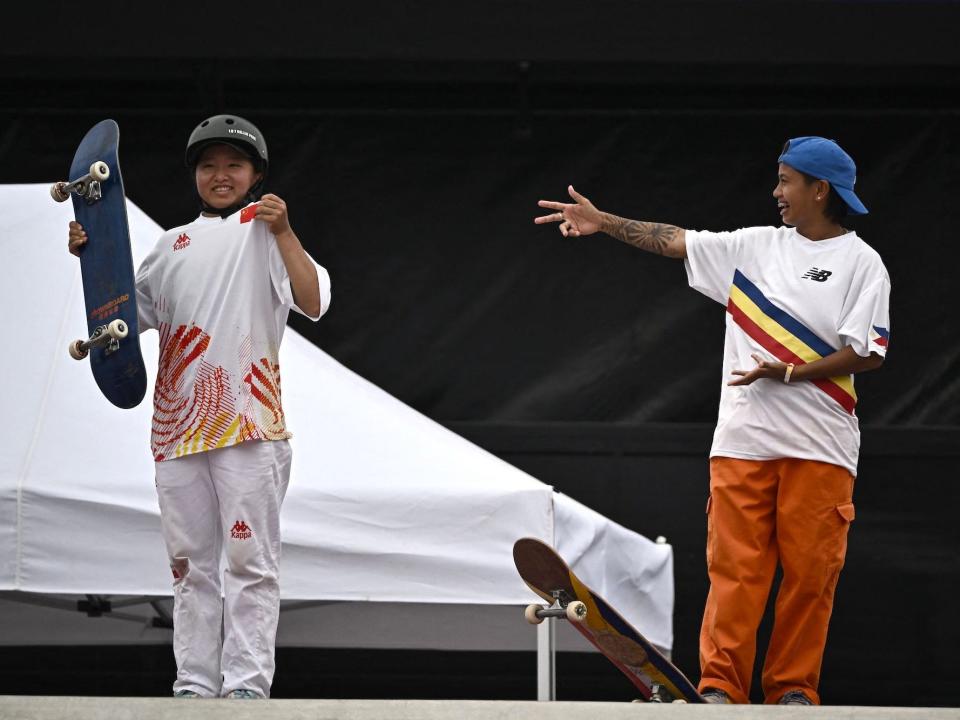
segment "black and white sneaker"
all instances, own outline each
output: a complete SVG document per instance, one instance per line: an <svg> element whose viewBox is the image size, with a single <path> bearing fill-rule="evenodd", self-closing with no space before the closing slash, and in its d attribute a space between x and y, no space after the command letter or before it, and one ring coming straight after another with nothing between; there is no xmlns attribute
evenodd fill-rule
<svg viewBox="0 0 960 720"><path fill-rule="evenodd" d="M713 688L707 688L700 694L706 702L710 704L732 704L729 695L725 692L719 689Z"/></svg>
<svg viewBox="0 0 960 720"><path fill-rule="evenodd" d="M799 705L812 706L814 703L801 691L797 690L787 691L779 700L778 705Z"/></svg>

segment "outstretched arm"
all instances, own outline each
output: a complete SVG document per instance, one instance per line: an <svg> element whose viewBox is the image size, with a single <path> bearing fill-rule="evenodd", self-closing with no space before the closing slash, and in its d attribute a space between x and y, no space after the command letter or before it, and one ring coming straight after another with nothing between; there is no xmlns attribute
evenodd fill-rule
<svg viewBox="0 0 960 720"><path fill-rule="evenodd" d="M577 192L572 185L567 189L574 203L565 203L543 200L537 201L540 207L556 211L533 219L536 224L559 222L561 233L566 237L571 236L576 237L588 235L601 231L625 243L653 253L679 259L686 258L686 247L685 230L669 224L631 220L600 211L585 197Z"/></svg>
<svg viewBox="0 0 960 720"><path fill-rule="evenodd" d="M686 247L685 230L675 226L667 224L627 219L603 212L601 230L609 235L630 245L651 252L673 258L682 259L686 257Z"/></svg>

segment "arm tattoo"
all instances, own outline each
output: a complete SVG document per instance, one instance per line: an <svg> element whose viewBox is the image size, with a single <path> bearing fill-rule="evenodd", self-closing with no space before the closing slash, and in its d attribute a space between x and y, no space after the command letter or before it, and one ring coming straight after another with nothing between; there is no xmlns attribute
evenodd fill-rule
<svg viewBox="0 0 960 720"><path fill-rule="evenodd" d="M680 230L678 227L666 224L625 219L608 213L602 213L603 217L600 228L604 232L621 241L644 250L661 255L666 254L667 249L675 240Z"/></svg>

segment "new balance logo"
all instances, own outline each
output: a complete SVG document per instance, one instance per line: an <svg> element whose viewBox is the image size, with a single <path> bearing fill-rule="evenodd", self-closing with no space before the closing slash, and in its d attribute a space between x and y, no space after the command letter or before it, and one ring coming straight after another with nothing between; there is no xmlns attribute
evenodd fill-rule
<svg viewBox="0 0 960 720"><path fill-rule="evenodd" d="M824 282L832 275L832 271L826 270L821 270L815 267L813 267L802 276L802 279L810 279L819 282Z"/></svg>
<svg viewBox="0 0 960 720"><path fill-rule="evenodd" d="M181 250L185 248L190 245L190 238L183 232L178 238L174 244L173 249L175 251Z"/></svg>
<svg viewBox="0 0 960 720"><path fill-rule="evenodd" d="M252 530L241 520L237 520L231 531L231 538L243 540L252 537Z"/></svg>

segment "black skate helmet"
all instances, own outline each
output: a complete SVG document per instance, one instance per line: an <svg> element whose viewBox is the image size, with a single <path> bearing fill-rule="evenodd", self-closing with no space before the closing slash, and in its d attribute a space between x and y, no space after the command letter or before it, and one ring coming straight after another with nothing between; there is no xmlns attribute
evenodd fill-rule
<svg viewBox="0 0 960 720"><path fill-rule="evenodd" d="M233 147L250 157L256 171L262 176L250 189L243 203L229 208L219 209L210 207L201 200L201 206L204 212L217 214L225 218L249 203L259 200L269 164L267 146L262 133L253 123L239 116L223 114L211 117L201 122L190 135L185 152L185 163L188 168L194 169L203 150L212 144L225 144Z"/></svg>

